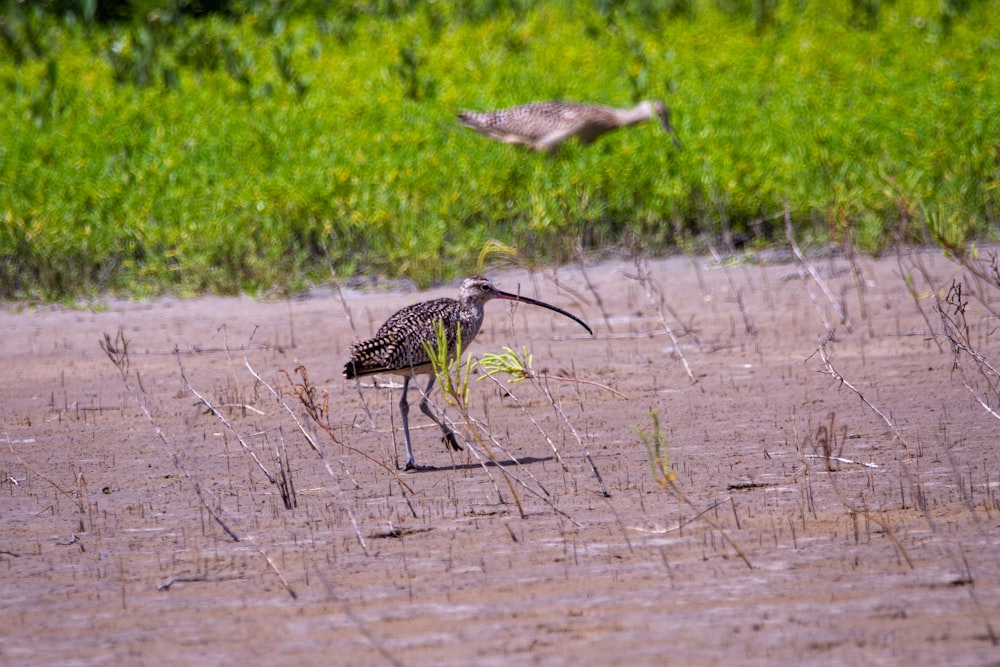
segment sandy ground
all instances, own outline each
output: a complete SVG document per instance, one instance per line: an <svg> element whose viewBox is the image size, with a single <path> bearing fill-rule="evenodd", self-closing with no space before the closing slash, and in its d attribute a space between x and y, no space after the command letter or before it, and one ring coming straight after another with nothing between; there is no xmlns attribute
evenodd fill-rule
<svg viewBox="0 0 1000 667"><path fill-rule="evenodd" d="M451 455L426 417L412 409L416 457L429 469L403 474L397 379L358 385L340 376L350 341L369 336L395 309L418 300L456 294L455 284L428 292L323 290L289 301L211 298L140 303L109 300L89 309L2 307L0 361L0 574L0 663L12 665L172 664L399 664L404 665L617 664L1000 664L1000 529L998 425L952 370L952 352L929 332L941 330L927 284L914 272L912 294L903 277L922 262L938 288L967 276L938 252L911 251L900 260L826 258L812 261L834 300L793 263L716 265L703 258L593 264L584 279L578 267L541 274L509 269L489 272L499 287L549 301L583 316L596 330L593 339L569 319L531 307L491 302L475 355L527 346L547 384L472 381L468 422L448 406L471 447ZM328 406L329 432L310 420L289 391L299 363ZM663 489L651 472L643 441L653 437L652 412L657 411L677 486ZM974 342L996 362L1000 357L997 322L972 300L968 312ZM129 345L125 381L98 344L121 331ZM827 348L832 365L864 398L826 373L816 347L831 326L837 333ZM283 469L294 486L295 506L289 510L269 477ZM480 465L488 447L500 464Z"/></svg>

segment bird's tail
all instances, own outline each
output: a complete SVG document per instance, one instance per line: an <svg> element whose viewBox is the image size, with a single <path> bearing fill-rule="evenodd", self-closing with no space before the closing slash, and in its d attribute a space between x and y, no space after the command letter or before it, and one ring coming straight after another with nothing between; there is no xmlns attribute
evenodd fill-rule
<svg viewBox="0 0 1000 667"><path fill-rule="evenodd" d="M482 125L478 113L467 111L459 111L457 117L460 123L465 126L472 129L479 129Z"/></svg>

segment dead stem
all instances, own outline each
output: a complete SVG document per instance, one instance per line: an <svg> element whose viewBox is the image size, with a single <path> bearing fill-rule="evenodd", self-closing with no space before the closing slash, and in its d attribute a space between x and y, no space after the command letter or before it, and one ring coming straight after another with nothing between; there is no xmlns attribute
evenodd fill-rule
<svg viewBox="0 0 1000 667"><path fill-rule="evenodd" d="M898 426L890 419L857 388L843 377L834 367L830 359L828 348L829 343L834 340L834 331L830 330L818 343L817 350L823 363L823 368L818 371L835 379L841 386L845 386L858 396L861 401L887 424L894 435L896 441L902 449L902 455L899 461L904 474L909 479L909 467L907 463L910 449ZM830 479L836 493L842 504L850 510L863 516L880 526L912 570L914 566L906 550L887 522L870 511L863 497L861 510L854 506L843 497L837 485L835 476L831 476ZM916 504L920 509L932 530L936 531L936 525L931 517L923 500L917 500ZM918 495L922 497L922 493L918 491L921 484L917 481Z"/></svg>
<svg viewBox="0 0 1000 667"><path fill-rule="evenodd" d="M897 244L896 250L897 262L900 272L904 279L907 293L911 296L916 309L926 324L928 332L932 332L934 328L927 314L920 303L921 299L913 280L911 271L904 267L904 255L900 244ZM906 258L920 273L926 283L929 294L933 294L937 300L935 287L928 271L919 257L911 251L906 254ZM931 337L940 352L944 351L941 342L935 337Z"/></svg>
<svg viewBox="0 0 1000 667"><path fill-rule="evenodd" d="M909 448L898 426L876 406L856 387L842 376L835 368L830 360L828 349L829 343L835 340L835 330L828 329L826 336L819 340L816 352L813 356L818 352L824 366L816 371L830 376L842 386L846 386L868 407L884 421L893 433L897 441L905 452L909 453Z"/></svg>
<svg viewBox="0 0 1000 667"><path fill-rule="evenodd" d="M265 475L268 480L271 484L276 484L275 476L264 466L255 453L227 418L209 401L196 390L191 384L186 376L179 352L175 349L176 357L181 377L188 391L196 397L200 403L204 404L209 411L234 435L247 455L252 459L257 466Z"/></svg>
<svg viewBox="0 0 1000 667"><path fill-rule="evenodd" d="M744 322L746 333L752 336L757 335L758 330L751 317L742 297L742 292L736 285L728 266L723 260L717 251L713 244L709 243L709 249L714 259L723 270L729 284L730 290L733 295Z"/></svg>
<svg viewBox="0 0 1000 667"><path fill-rule="evenodd" d="M749 568L754 569L748 558L739 546L717 522L705 516L706 512L717 507L719 503L702 512L683 491L677 482L675 473L669 469L669 448L666 439L662 433L657 412L653 410L650 414L653 425L652 433L648 434L637 428L635 430L646 450L652 478L663 489L671 493L680 501L696 512L696 517L705 522L711 529L720 534L724 541L731 546Z"/></svg>
<svg viewBox="0 0 1000 667"><path fill-rule="evenodd" d="M846 328L849 333L854 329L849 319L843 301L838 301L817 271L807 260L795 241L791 221L789 208L786 202L784 209L784 215L786 230L786 236L790 244L791 248L801 267L805 269L823 292L837 313L841 322ZM807 286L807 291L816 306L824 325L828 330L832 328L826 318L821 308L812 293L803 274L803 281Z"/></svg>
<svg viewBox="0 0 1000 667"><path fill-rule="evenodd" d="M574 438L577 442L581 449L601 490L602 497L609 499L610 495L605 486L603 480L593 461L588 449L576 429L564 413L559 402L555 398L552 394L546 382L540 381L536 376L532 376L531 380L536 387L543 393L556 413L569 429Z"/></svg>
<svg viewBox="0 0 1000 667"><path fill-rule="evenodd" d="M328 397L325 393L320 400L317 388L310 383L306 366L300 365L293 371L300 377L296 382L288 371L282 371L291 386L291 396L300 400L308 417L336 444L345 449L361 456L388 472L399 484L412 515L416 518L417 514L410 499L413 490L393 468L362 450L339 441L334 434L328 418ZM315 453L319 456L331 478L337 479L325 457L315 440L304 428L299 420L295 417L290 408L279 396L278 399L286 411L291 414L298 427ZM277 397L277 392L268 385L268 389Z"/></svg>
<svg viewBox="0 0 1000 667"><path fill-rule="evenodd" d="M966 318L966 308L969 302L963 298L963 282L953 282L943 302L935 296L935 309L942 325L943 335L950 345L953 357L952 370L957 371L966 389L990 416L1000 420L1000 411L990 403L1000 405L1000 372L986 356L982 354L972 342L971 330ZM962 363L963 354L972 361L981 383L971 382Z"/></svg>
<svg viewBox="0 0 1000 667"><path fill-rule="evenodd" d="M664 314L664 309L669 309L662 288L657 282L653 280L647 267L642 264L641 258L636 256L636 275L624 274L629 278L637 281L645 288L647 299L655 306L662 326L672 341L675 352L681 360L688 376L693 385L697 382L677 337L668 323ZM677 321L680 321L676 313L672 313Z"/></svg>
<svg viewBox="0 0 1000 667"><path fill-rule="evenodd" d="M732 501L732 496L727 496L726 498L719 500L702 510L696 515L669 528L647 528L636 526L628 526L629 529L637 532L655 534L663 534L678 531L691 524L699 520L702 516L726 503ZM737 526L739 530L739 520L736 516Z"/></svg>
<svg viewBox="0 0 1000 667"><path fill-rule="evenodd" d="M486 429L481 429L488 435L486 439L477 436L475 431L471 433L475 438L463 437L466 448L475 458L489 479L497 494L498 501L503 502L503 497L496 480L486 463L490 461L496 464L505 482L520 516L523 520L526 516L520 498L514 486L514 480L524 488L530 490L528 486L519 480L503 467L490 449L488 441L499 444ZM451 376L452 366L447 365L448 361L445 348L441 348L442 358L437 359L432 355L442 395L457 408L466 423L476 423L468 411L467 402L462 396L463 391L462 387L467 385L467 380L455 379ZM430 401L423 387L417 386L422 398L432 409L436 410L442 423L447 423L453 433L459 433L456 422L450 419L443 410ZM462 348L460 339L455 354L455 359L461 359ZM520 466L518 460L501 447L501 450ZM437 361L443 361L446 365L442 367L437 366ZM480 446L484 452L480 452ZM471 442L475 439L476 443Z"/></svg>
<svg viewBox="0 0 1000 667"><path fill-rule="evenodd" d="M610 334L613 330L609 314L606 309L602 298L596 287L591 281L586 269L586 263L581 244L577 242L577 253L579 260L580 272L586 286L593 296Z"/></svg>
<svg viewBox="0 0 1000 667"><path fill-rule="evenodd" d="M726 501L726 500L719 501L707 509L699 511L699 509L680 488L676 481L672 480L667 480L667 484L670 491L681 501L697 513L695 519L699 519L704 522L721 536L734 550L748 568L752 570L753 566L744 552L740 547L719 524L707 516L708 512Z"/></svg>
<svg viewBox="0 0 1000 667"><path fill-rule="evenodd" d="M85 507L84 498L79 495L65 489L24 460L14 448L12 442L8 442L8 448L11 453L24 468L50 485L59 493L72 501L77 507L78 511L81 515L85 513ZM15 486L18 480L14 480Z"/></svg>
<svg viewBox="0 0 1000 667"><path fill-rule="evenodd" d="M487 378L491 381L515 403L518 407L528 418L545 440L552 450L557 460L564 472L568 472L568 468L563 460L559 451L556 445L527 408L513 392L509 388L502 385L493 373L485 373L481 378Z"/></svg>
<svg viewBox="0 0 1000 667"><path fill-rule="evenodd" d="M855 245L850 235L845 242L848 261L850 265L858 296L860 314L862 319L867 325L869 338L874 338L875 335L873 321L869 314L866 302L865 295L867 290L864 275L858 261Z"/></svg>
<svg viewBox="0 0 1000 667"><path fill-rule="evenodd" d="M521 518L526 518L520 499L516 492L515 484L550 507L555 513L565 518L578 527L583 526L555 504L548 492L528 469L500 444L492 434L488 426L475 419L467 410L462 408L463 402L454 399L454 404L458 406L465 424L475 425L474 438L465 437L463 443L487 475L499 495L499 488L488 463L493 463L503 476L513 496ZM498 448L519 468L534 480L541 490L537 490L503 466L490 449L487 440ZM457 433L459 424L447 416L444 411L431 404L437 411L439 418ZM441 382L442 390L447 383Z"/></svg>
<svg viewBox="0 0 1000 667"><path fill-rule="evenodd" d="M386 662L394 667L402 667L405 663L394 656L386 646L386 642L377 638L369 628L367 623L360 618L353 610L347 600L339 596L321 569L317 568L315 573L324 586L329 598L340 605L345 615L355 626L361 635L368 643L373 648L384 658Z"/></svg>

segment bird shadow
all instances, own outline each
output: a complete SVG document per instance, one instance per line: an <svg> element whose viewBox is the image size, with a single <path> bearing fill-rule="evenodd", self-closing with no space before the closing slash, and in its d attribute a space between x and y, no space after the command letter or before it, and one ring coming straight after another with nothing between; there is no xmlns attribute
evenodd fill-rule
<svg viewBox="0 0 1000 667"><path fill-rule="evenodd" d="M483 463L475 462L464 464L456 464L441 466L421 466L416 469L405 472L425 472L446 471L450 470L457 471L476 469L483 466L490 467L504 467L520 465L526 465L556 460L554 456L546 457L524 457L517 460L502 460L504 461L490 460L484 461Z"/></svg>

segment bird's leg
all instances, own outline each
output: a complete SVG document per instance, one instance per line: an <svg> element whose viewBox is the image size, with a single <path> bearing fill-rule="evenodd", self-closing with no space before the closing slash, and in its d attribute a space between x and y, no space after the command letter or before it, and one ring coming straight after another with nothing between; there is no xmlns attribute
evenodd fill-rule
<svg viewBox="0 0 1000 667"><path fill-rule="evenodd" d="M453 430L434 415L429 405L428 398L436 379L434 374L431 374L429 383L424 391L420 404L420 410L439 426L444 434L443 439L454 451L462 451L462 447L458 443L457 438Z"/></svg>
<svg viewBox="0 0 1000 667"><path fill-rule="evenodd" d="M408 414L409 408L407 400L407 393L410 376L404 376L403 383L402 394L399 403L399 407L403 428L406 453L407 460L405 467L406 470L417 469L412 452L411 440L408 425Z"/></svg>

